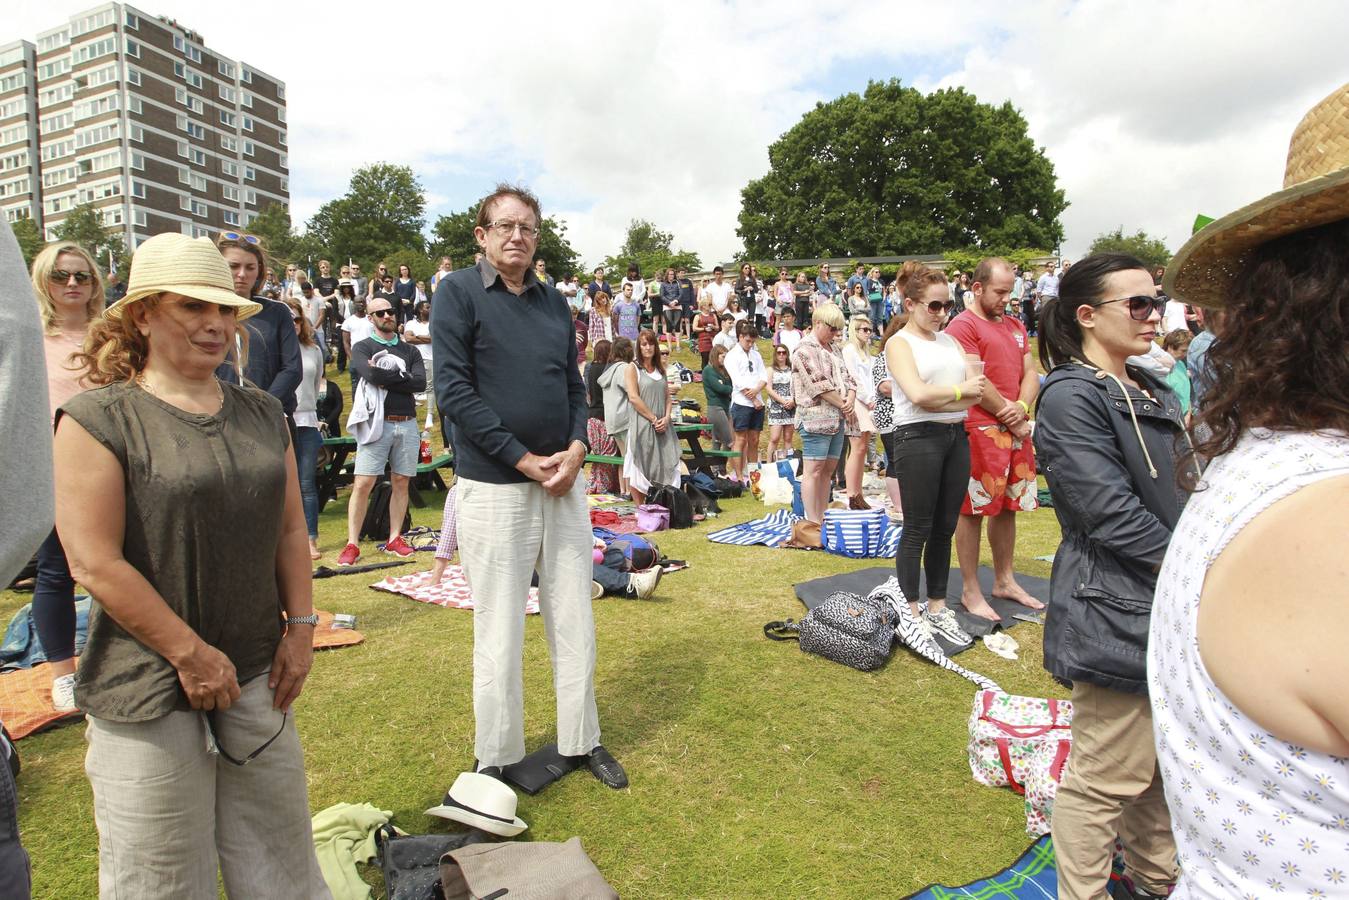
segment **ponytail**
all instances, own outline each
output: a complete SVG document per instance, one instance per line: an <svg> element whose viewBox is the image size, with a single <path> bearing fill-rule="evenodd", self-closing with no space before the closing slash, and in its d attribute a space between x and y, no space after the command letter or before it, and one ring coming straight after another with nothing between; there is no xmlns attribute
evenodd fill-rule
<svg viewBox="0 0 1349 900"><path fill-rule="evenodd" d="M1076 310L1083 305L1098 305L1104 293L1108 276L1116 272L1148 269L1143 262L1129 253L1103 252L1090 255L1076 263L1061 277L1058 296L1042 302L1037 311L1039 326L1039 353L1041 365L1047 372L1056 366L1083 359L1083 336L1081 327L1076 318Z"/></svg>

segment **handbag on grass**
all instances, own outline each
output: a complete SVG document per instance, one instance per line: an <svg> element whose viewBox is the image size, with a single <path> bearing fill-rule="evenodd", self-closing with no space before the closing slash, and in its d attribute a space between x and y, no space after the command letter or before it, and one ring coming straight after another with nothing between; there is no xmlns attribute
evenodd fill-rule
<svg viewBox="0 0 1349 900"><path fill-rule="evenodd" d="M872 558L882 556L891 525L884 509L867 507L866 509L825 509L821 526L822 548L831 553L852 558Z"/></svg>
<svg viewBox="0 0 1349 900"><path fill-rule="evenodd" d="M889 658L895 630L894 612L888 605L851 593L839 591L832 594L797 623L791 619L767 623L764 627L765 636L772 640L781 641L797 639L801 650L866 672L881 668Z"/></svg>
<svg viewBox="0 0 1349 900"><path fill-rule="evenodd" d="M974 779L981 784L996 787L1007 786L1020 795L1025 793L1028 774L1032 769L1060 770L1071 749L1071 724L1073 711L1071 701L1019 696L998 691L982 690L975 693L969 725L969 762Z"/></svg>
<svg viewBox="0 0 1349 900"><path fill-rule="evenodd" d="M668 529L670 522L670 511L666 507L652 503L636 506L636 524L640 532L654 532Z"/></svg>
<svg viewBox="0 0 1349 900"><path fill-rule="evenodd" d="M486 842L490 837L478 830L449 834L407 835L400 834L389 825L382 825L375 831L375 840L379 862L384 878L388 900L432 900L439 895L441 857L448 852L470 844Z"/></svg>

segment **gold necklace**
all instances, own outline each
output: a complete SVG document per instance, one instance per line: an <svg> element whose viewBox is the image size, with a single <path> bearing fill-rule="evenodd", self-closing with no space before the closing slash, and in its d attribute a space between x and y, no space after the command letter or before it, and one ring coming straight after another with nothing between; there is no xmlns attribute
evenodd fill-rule
<svg viewBox="0 0 1349 900"><path fill-rule="evenodd" d="M134 377L137 385L151 395L164 402L169 402L162 397L159 393L148 381L145 376L145 372L143 370ZM218 378L213 377L212 382L216 388L217 400L217 407L214 413L218 413L223 407L224 398L223 393L223 389Z"/></svg>

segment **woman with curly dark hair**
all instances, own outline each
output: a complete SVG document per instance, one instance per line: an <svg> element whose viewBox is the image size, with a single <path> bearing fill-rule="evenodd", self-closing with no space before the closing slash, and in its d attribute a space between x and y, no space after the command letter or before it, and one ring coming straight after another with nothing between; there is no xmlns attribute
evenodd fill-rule
<svg viewBox="0 0 1349 900"><path fill-rule="evenodd" d="M1344 85L1309 112L1291 138L1284 189L1215 221L1193 236L1168 265L1163 290L1189 304L1224 310L1206 363L1214 381L1197 413L1202 426L1197 455L1209 461L1162 563L1154 606L1148 668L1157 743L1183 876L1174 898L1344 895L1343 836L1349 832L1349 668L1344 538L1349 532L1349 148L1343 123L1349 115L1349 85Z"/></svg>

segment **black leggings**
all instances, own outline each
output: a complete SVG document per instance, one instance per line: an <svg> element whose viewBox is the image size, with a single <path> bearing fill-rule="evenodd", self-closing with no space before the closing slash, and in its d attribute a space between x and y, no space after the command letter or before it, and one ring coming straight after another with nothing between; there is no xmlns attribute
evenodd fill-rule
<svg viewBox="0 0 1349 900"><path fill-rule="evenodd" d="M38 550L37 569L31 611L35 629L49 661L56 662L70 659L74 654L77 624L74 599L74 583L63 547L54 529Z"/></svg>
<svg viewBox="0 0 1349 900"><path fill-rule="evenodd" d="M702 366L705 370L708 364L710 355L710 351L701 351L700 353Z"/></svg>
<svg viewBox="0 0 1349 900"><path fill-rule="evenodd" d="M906 599L918 603L920 563L926 574L926 591L928 599L945 600L950 568L951 542L968 485L970 470L969 446L963 422L949 423L919 422L895 427L893 440L904 520L896 561L897 578Z"/></svg>

